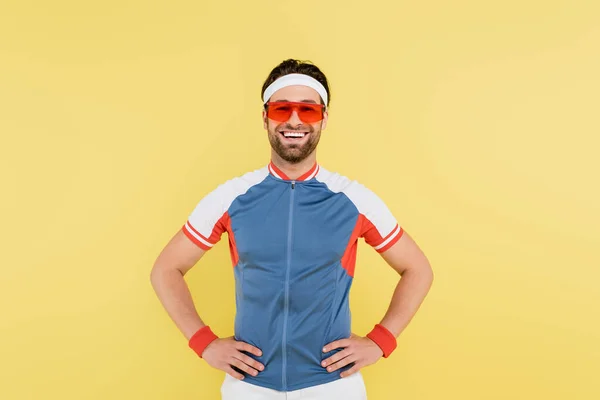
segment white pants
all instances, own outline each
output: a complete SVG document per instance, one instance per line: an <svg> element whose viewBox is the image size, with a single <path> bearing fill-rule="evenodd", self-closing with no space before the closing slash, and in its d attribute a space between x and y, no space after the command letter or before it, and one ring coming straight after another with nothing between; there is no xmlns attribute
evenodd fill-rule
<svg viewBox="0 0 600 400"><path fill-rule="evenodd" d="M338 399L342 400L367 400L366 390L362 375L360 371L348 377L331 382L302 389L287 392L283 392L250 384L236 379L227 374L221 388L222 400L334 400Z"/></svg>

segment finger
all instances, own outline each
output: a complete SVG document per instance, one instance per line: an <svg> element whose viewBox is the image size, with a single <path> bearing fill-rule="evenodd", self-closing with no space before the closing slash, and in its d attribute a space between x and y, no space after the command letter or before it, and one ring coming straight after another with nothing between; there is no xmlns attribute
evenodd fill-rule
<svg viewBox="0 0 600 400"><path fill-rule="evenodd" d="M250 366L259 371L265 370L264 369L264 365L248 356L240 352L237 352L232 356L238 359L244 363Z"/></svg>
<svg viewBox="0 0 600 400"><path fill-rule="evenodd" d="M323 352L328 352L338 348L347 347L348 347L351 343L349 339L340 339L342 340L335 341L327 345L323 348Z"/></svg>
<svg viewBox="0 0 600 400"><path fill-rule="evenodd" d="M239 380L243 380L244 378L245 377L241 374L237 372L232 368L229 366L228 366L224 368L224 370L225 372L234 378Z"/></svg>
<svg viewBox="0 0 600 400"><path fill-rule="evenodd" d="M358 363L357 362L354 366L346 371L343 372L339 375L343 378L349 377L350 376L359 371L362 367L362 365Z"/></svg>
<svg viewBox="0 0 600 400"><path fill-rule="evenodd" d="M259 349L247 343L239 341L237 341L236 344L236 349L241 350L239 351L244 351L248 352L257 356L262 356L262 351Z"/></svg>
<svg viewBox="0 0 600 400"><path fill-rule="evenodd" d="M339 369L344 367L349 364L358 360L358 357L354 355L351 355L327 367L327 371L329 372L333 372Z"/></svg>
<svg viewBox="0 0 600 400"><path fill-rule="evenodd" d="M322 364L323 367L327 367L329 365L333 364L338 361L352 354L351 350L347 349L344 349L323 361Z"/></svg>
<svg viewBox="0 0 600 400"><path fill-rule="evenodd" d="M236 358L232 357L229 363L230 365L234 366L243 371L253 376L257 376L258 372L257 370L244 363Z"/></svg>

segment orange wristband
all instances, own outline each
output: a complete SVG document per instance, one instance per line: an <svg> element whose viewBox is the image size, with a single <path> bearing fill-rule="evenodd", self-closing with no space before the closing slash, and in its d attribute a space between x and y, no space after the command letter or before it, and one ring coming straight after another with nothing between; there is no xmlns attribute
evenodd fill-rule
<svg viewBox="0 0 600 400"><path fill-rule="evenodd" d="M202 354L206 347L213 341L219 337L211 331L210 326L205 326L198 330L190 339L188 344L191 349L194 350L199 357L202 357Z"/></svg>
<svg viewBox="0 0 600 400"><path fill-rule="evenodd" d="M376 324L372 331L366 336L377 344L381 349L383 353L384 358L388 358L395 349L397 345L396 337L386 328L380 324Z"/></svg>

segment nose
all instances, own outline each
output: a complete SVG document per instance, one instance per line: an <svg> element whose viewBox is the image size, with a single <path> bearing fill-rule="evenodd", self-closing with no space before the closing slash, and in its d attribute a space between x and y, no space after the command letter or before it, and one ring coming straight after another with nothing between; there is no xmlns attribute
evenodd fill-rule
<svg viewBox="0 0 600 400"><path fill-rule="evenodd" d="M298 111L294 109L290 117L287 122L289 124L293 126L295 126L302 125L303 123L299 117L297 112Z"/></svg>

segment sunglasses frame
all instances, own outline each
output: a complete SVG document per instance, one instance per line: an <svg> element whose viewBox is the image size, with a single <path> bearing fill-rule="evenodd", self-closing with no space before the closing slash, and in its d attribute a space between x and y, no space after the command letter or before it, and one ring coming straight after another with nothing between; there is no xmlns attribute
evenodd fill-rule
<svg viewBox="0 0 600 400"><path fill-rule="evenodd" d="M326 111L326 106L323 104L303 102L279 101L274 101L272 102L270 101L264 104L264 109L268 116L268 109L270 105L274 105L278 104L280 105L285 104L289 104L297 107L302 105L304 106L308 105L312 107L320 107L321 111L321 119L313 122L306 122L300 117L300 113L298 113L298 117L303 122L307 124L311 124L319 122L324 119L324 114ZM282 121L274 120L281 123L286 121ZM293 112L292 110L290 117Z"/></svg>

